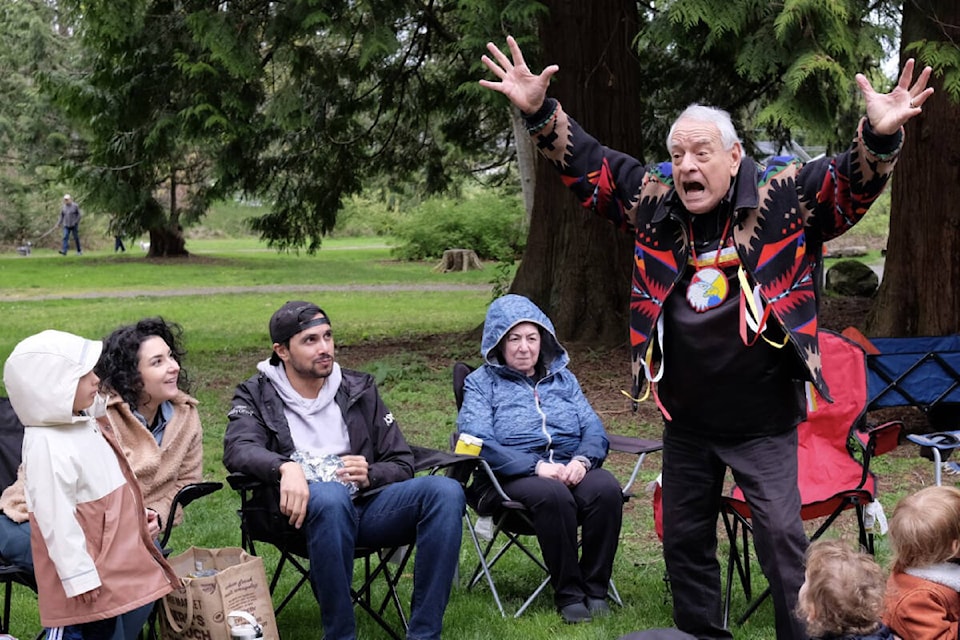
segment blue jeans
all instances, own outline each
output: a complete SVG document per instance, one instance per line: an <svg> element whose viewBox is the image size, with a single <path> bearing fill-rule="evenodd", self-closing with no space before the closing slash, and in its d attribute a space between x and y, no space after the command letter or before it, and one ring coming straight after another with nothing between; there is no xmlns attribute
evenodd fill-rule
<svg viewBox="0 0 960 640"><path fill-rule="evenodd" d="M31 548L30 533L31 529L28 521L17 523L4 514L0 512L0 555L9 562L33 572L34 568Z"/></svg>
<svg viewBox="0 0 960 640"><path fill-rule="evenodd" d="M352 640L355 636L355 623L351 593L355 547L383 548L416 543L418 551L414 557L414 583L407 637L411 640L440 639L443 618L458 563L465 500L460 484L449 478L438 476L421 476L388 485L373 496L352 501L345 486L331 482L316 482L309 485L310 495L304 527L309 555L311 584L319 602L325 640Z"/></svg>
<svg viewBox="0 0 960 640"><path fill-rule="evenodd" d="M63 226L63 236L61 253L66 255L69 245L69 238L72 232L75 241L77 252L81 254L81 248L79 236L79 225L72 226Z"/></svg>

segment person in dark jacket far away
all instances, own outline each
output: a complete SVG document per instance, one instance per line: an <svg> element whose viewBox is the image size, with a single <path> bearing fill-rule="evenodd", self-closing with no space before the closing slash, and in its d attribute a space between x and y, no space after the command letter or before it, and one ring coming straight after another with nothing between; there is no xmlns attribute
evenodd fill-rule
<svg viewBox="0 0 960 640"><path fill-rule="evenodd" d="M892 92L879 95L861 73L855 77L867 109L846 152L802 163L794 158L776 157L765 167L746 157L729 113L720 109L692 104L675 119L666 140L671 161L649 166L599 143L546 92L558 65L550 65L539 74L531 73L515 40L508 36L509 57L491 42L481 60L497 79L479 81L482 86L503 94L522 112L535 145L585 207L635 237L634 270L631 287L630 323L635 399L645 382L665 419L662 486L665 560L673 597L673 617L678 629L702 639L731 639L731 632L723 627L716 527L726 470L729 466L751 509L757 553L771 588L778 640L806 639L807 635L795 612L807 542L801 522L797 470L797 426L806 417L805 382L830 399L822 374L817 322L823 244L860 220L888 182L903 142L903 124L919 114L934 89L926 87L932 70L927 66L914 82L914 60L908 60Z"/></svg>
<svg viewBox="0 0 960 640"><path fill-rule="evenodd" d="M407 639L440 639L444 613L458 562L465 500L460 483L439 475L413 477L414 462L411 450L370 375L341 368L335 360L333 332L329 316L313 303L291 300L274 313L269 324L273 354L257 365L258 373L237 387L224 439L224 463L229 472L241 472L260 480L273 490L258 495L265 509L278 513L278 523L302 530L310 562L310 580L319 603L325 639L332 640L352 639L356 636L351 591L355 547L388 548L416 542L413 592Z"/></svg>

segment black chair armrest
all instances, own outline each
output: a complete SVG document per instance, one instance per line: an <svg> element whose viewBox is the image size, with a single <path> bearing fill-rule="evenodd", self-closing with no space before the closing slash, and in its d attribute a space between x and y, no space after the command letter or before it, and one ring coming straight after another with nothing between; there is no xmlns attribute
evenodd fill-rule
<svg viewBox="0 0 960 640"><path fill-rule="evenodd" d="M227 477L227 481L231 488L237 491L248 491L262 484L262 481L252 476L239 472L232 472Z"/></svg>
<svg viewBox="0 0 960 640"><path fill-rule="evenodd" d="M659 441L650 440L614 434L608 434L608 440L610 444L610 449L620 452L638 455L660 451L663 447L663 443Z"/></svg>
<svg viewBox="0 0 960 640"><path fill-rule="evenodd" d="M458 464L469 463L476 460L478 456L459 454L432 448L414 445L409 446L414 454L414 467L415 473L426 471L432 473Z"/></svg>
<svg viewBox="0 0 960 640"><path fill-rule="evenodd" d="M172 501L170 510L166 520L162 523L164 527L159 542L161 549L165 549L173 530L173 524L178 507L185 507L196 500L219 490L223 487L223 483L210 481L188 484L179 490Z"/></svg>
<svg viewBox="0 0 960 640"><path fill-rule="evenodd" d="M638 456L628 480L621 489L626 500L632 496L632 487L638 475L643 462L647 454L662 450L664 444L660 441L650 440L607 433L610 450L636 456Z"/></svg>

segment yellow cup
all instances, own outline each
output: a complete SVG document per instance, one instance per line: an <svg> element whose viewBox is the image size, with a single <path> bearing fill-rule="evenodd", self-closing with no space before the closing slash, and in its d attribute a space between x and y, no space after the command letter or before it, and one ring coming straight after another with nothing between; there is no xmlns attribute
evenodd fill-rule
<svg viewBox="0 0 960 640"><path fill-rule="evenodd" d="M461 433L455 447L455 453L460 454L479 456L482 446L483 440L472 435Z"/></svg>

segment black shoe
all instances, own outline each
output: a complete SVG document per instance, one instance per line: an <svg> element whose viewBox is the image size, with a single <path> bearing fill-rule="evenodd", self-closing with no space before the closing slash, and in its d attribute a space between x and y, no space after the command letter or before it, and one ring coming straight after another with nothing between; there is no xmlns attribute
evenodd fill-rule
<svg viewBox="0 0 960 640"><path fill-rule="evenodd" d="M67 255L67 252L60 250L62 251L58 251L59 254L64 256Z"/></svg>
<svg viewBox="0 0 960 640"><path fill-rule="evenodd" d="M605 599L599 598L586 597L586 606L592 617L601 617L609 615L611 613L611 609Z"/></svg>
<svg viewBox="0 0 960 640"><path fill-rule="evenodd" d="M585 622L590 622L592 619L589 611L586 605L582 602L577 602L559 608L559 612L562 617L564 622L568 624L575 624Z"/></svg>

